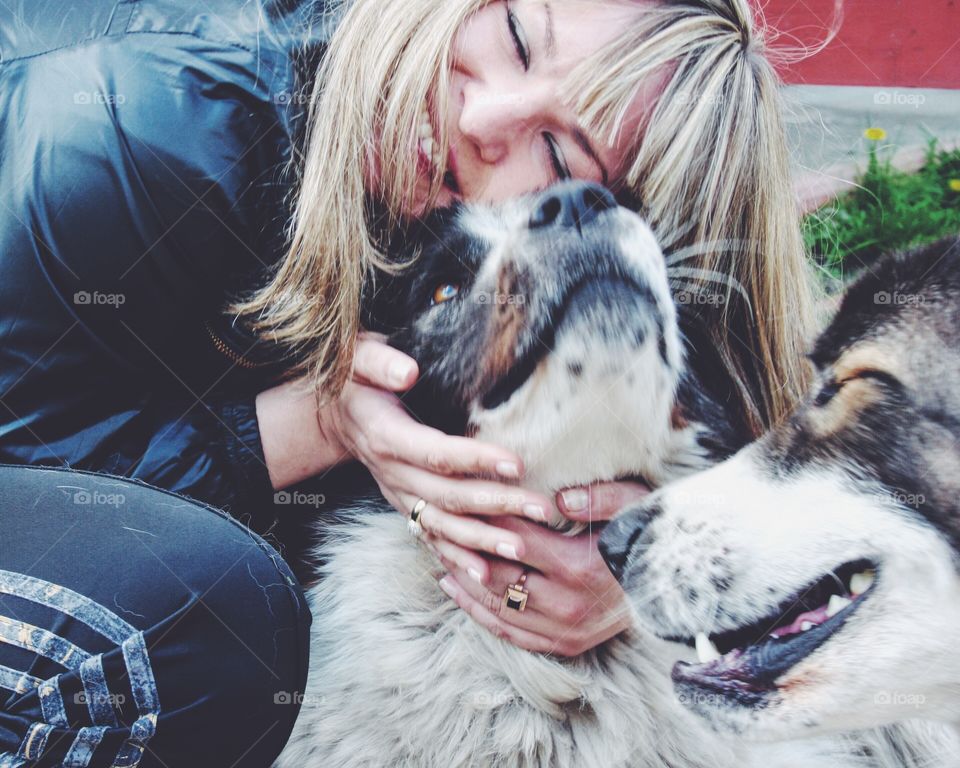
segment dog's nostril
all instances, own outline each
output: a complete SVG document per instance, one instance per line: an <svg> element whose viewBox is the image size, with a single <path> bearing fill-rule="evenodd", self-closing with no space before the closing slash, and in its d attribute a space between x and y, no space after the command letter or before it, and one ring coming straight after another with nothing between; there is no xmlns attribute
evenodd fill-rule
<svg viewBox="0 0 960 768"><path fill-rule="evenodd" d="M581 182L564 182L551 188L538 200L530 217L529 224L530 229L538 229L552 226L581 228L595 219L602 212L617 207L616 199L610 191L596 184Z"/></svg>
<svg viewBox="0 0 960 768"><path fill-rule="evenodd" d="M608 568L618 581L622 579L624 571L633 541L632 530L632 516L628 515L616 518L607 525L598 540L598 548Z"/></svg>
<svg viewBox="0 0 960 768"><path fill-rule="evenodd" d="M662 511L657 503L645 503L622 511L607 524L598 540L598 548L608 568L618 581L622 581L629 557L632 549L649 524Z"/></svg>
<svg viewBox="0 0 960 768"><path fill-rule="evenodd" d="M612 193L606 188L591 184L585 187L582 192L585 208L593 211L597 213L617 207L618 204Z"/></svg>
<svg viewBox="0 0 960 768"><path fill-rule="evenodd" d="M548 195L539 202L530 217L529 226L531 229L535 229L548 226L554 223L557 219L562 209L562 203L556 196Z"/></svg>

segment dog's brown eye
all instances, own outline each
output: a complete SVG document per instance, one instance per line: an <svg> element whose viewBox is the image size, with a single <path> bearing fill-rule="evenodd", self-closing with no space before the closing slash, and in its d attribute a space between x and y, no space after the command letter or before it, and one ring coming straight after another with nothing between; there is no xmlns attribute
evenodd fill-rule
<svg viewBox="0 0 960 768"><path fill-rule="evenodd" d="M460 288L459 284L449 283L444 283L437 286L433 294L431 303L434 305L443 303L452 299L459 294Z"/></svg>
<svg viewBox="0 0 960 768"><path fill-rule="evenodd" d="M825 385L818 393L814 400L814 405L820 407L821 407L829 403L841 388L844 382L838 381L834 381Z"/></svg>

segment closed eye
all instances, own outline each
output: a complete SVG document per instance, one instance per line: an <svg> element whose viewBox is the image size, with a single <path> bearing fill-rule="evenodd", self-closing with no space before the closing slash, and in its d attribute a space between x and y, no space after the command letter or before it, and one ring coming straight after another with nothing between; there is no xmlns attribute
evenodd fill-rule
<svg viewBox="0 0 960 768"><path fill-rule="evenodd" d="M542 134L547 150L549 160L558 180L563 180L570 179L572 175L560 149L559 145L555 137L547 131Z"/></svg>
<svg viewBox="0 0 960 768"><path fill-rule="evenodd" d="M522 26L516 16L512 11L508 3L505 3L508 29L516 50L518 58L523 67L524 71L529 70L530 62L530 52Z"/></svg>

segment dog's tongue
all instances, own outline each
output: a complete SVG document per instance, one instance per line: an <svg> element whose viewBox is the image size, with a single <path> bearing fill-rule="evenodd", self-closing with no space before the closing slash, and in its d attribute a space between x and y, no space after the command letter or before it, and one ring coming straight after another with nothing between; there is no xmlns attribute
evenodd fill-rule
<svg viewBox="0 0 960 768"><path fill-rule="evenodd" d="M790 635L798 634L805 631L804 625L807 625L805 629L810 629L810 625L819 625L825 622L829 617L827 614L827 606L825 605L813 611L809 611L801 614L788 626L778 627L769 634L774 638L779 638Z"/></svg>

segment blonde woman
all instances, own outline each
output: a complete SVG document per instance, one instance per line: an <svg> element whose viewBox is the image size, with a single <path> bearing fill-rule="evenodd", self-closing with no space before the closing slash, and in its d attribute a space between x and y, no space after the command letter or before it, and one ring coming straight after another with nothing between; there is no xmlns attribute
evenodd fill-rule
<svg viewBox="0 0 960 768"><path fill-rule="evenodd" d="M348 375L351 345L358 329L355 299L365 270L379 260L364 218L364 195L379 194L397 219L458 199L497 200L537 189L568 176L599 181L640 201L662 240L674 250L691 253L677 272L689 280L718 280L727 302L713 330L714 341L739 388L736 396L745 421L756 435L789 410L803 384L801 349L809 324L810 297L783 133L776 79L746 0L658 3L634 1L407 2L386 25L384 3L356 1L341 26L314 92L311 131L293 231L293 246L270 284L238 309L255 318L259 329L308 352L303 363L320 390L337 391ZM389 502L406 515L421 497L429 503L421 518L451 573L440 584L476 620L525 649L578 655L623 629L618 589L595 556L592 534L573 539L524 526L521 515L537 520L547 501L530 495L513 508L480 503L478 499L516 499L517 495L460 476L480 472L513 480L515 460L489 447L439 434L413 422L381 388L402 389L412 383L415 363L373 341L361 341L355 359L354 380L346 383L341 398L320 408L312 447L263 439L269 466L285 466L284 451L293 449L295 471L279 481L321 471L339 454L354 454L370 468ZM573 519L606 519L643 489L624 483L562 493L557 506ZM542 572L537 613L503 611L501 596L520 571L517 560ZM293 422L313 422L310 399L294 404L285 391L261 396L263 413L273 404ZM399 387L384 374L407 365L411 372ZM303 467L302 456L317 457L316 465ZM376 49L364 46L375 35Z"/></svg>
<svg viewBox="0 0 960 768"><path fill-rule="evenodd" d="M353 458L365 464L402 515L424 498L422 520L451 572L440 585L480 622L525 649L577 654L621 631L621 592L595 555L593 534L563 539L523 523L541 519L555 500L522 490L523 466L509 451L429 430L406 416L394 394L414 384L417 362L360 333L359 310L364 275L381 261L371 236L373 210L385 209L394 223L455 200L492 201L541 188L567 176L602 182L641 205L690 281L723 286L727 300L712 337L739 388L730 396L756 434L788 411L803 383L800 350L808 325L809 300L774 76L746 0L655 3L642 0L357 0L343 2L209 0L200 11L184 0L87 0L82 15L63 2L0 6L0 261L0 458L5 492L0 559L1 626L16 626L0 645L0 763L42 760L73 765L266 765L279 752L297 715L307 664L309 614L289 566L258 534L291 517L283 490ZM569 517L603 519L645 490L625 483L566 491L556 502ZM510 616L491 610L523 562L541 571L537 609Z"/></svg>

